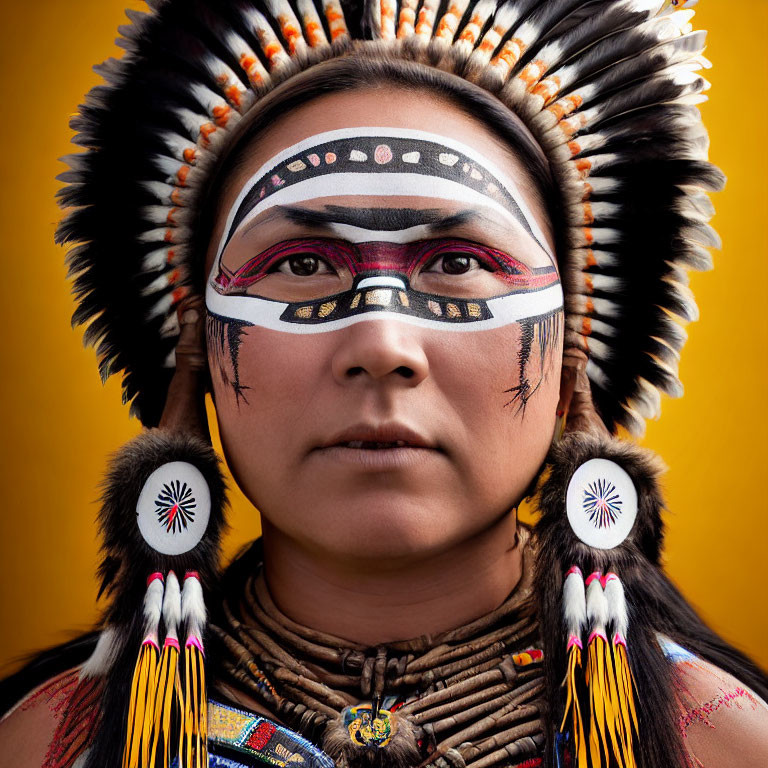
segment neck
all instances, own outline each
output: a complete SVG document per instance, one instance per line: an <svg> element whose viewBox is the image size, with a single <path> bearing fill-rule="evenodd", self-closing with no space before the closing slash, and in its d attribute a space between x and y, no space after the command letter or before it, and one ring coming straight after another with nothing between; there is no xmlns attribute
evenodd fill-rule
<svg viewBox="0 0 768 768"><path fill-rule="evenodd" d="M263 526L265 577L274 602L287 617L305 626L367 647L434 634L461 626L497 608L513 590L522 575L522 547L518 546L516 513L512 511L473 538L435 554L384 562L373 562L309 550L293 539L285 536L265 520Z"/></svg>

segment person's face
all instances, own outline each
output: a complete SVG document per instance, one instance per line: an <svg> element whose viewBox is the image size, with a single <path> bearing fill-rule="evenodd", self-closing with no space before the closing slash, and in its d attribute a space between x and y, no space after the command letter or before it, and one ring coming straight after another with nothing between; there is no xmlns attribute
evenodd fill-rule
<svg viewBox="0 0 768 768"><path fill-rule="evenodd" d="M236 481L270 526L315 551L352 558L404 558L441 552L488 527L520 500L542 462L553 435L562 355L562 296L547 218L517 157L479 123L437 98L401 90L380 89L323 96L291 112L247 148L221 199L208 255L208 346L216 409L225 452Z"/></svg>

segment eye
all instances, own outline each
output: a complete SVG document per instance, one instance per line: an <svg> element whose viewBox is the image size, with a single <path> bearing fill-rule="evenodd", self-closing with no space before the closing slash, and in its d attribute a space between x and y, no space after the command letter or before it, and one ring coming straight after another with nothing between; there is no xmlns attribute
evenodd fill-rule
<svg viewBox="0 0 768 768"><path fill-rule="evenodd" d="M307 277L319 274L328 274L332 272L328 265L321 259L313 254L305 253L300 253L286 258L273 267L272 272L276 272L303 277Z"/></svg>
<svg viewBox="0 0 768 768"><path fill-rule="evenodd" d="M452 275L462 275L480 269L489 269L476 258L463 253L444 253L437 257L429 267L429 271Z"/></svg>

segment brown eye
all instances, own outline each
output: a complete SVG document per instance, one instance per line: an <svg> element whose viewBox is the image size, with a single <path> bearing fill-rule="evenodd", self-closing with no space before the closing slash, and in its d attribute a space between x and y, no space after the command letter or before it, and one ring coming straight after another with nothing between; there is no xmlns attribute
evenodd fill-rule
<svg viewBox="0 0 768 768"><path fill-rule="evenodd" d="M450 254L442 257L442 269L444 273L455 275L463 274L468 272L472 269L474 259L468 256L459 254Z"/></svg>
<svg viewBox="0 0 768 768"><path fill-rule="evenodd" d="M291 272L298 276L309 276L317 273L320 263L318 258L307 254L303 254L288 259L288 264Z"/></svg>
<svg viewBox="0 0 768 768"><path fill-rule="evenodd" d="M332 271L322 259L310 253L297 253L297 254L286 258L279 262L271 271L301 277L307 277L322 274L331 273Z"/></svg>

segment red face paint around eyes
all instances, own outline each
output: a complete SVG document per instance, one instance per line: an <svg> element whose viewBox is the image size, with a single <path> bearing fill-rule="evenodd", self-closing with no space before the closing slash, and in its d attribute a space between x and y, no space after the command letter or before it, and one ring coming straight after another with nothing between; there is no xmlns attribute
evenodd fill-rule
<svg viewBox="0 0 768 768"><path fill-rule="evenodd" d="M506 252L469 241L455 238L441 238L402 244L379 241L352 244L338 239L318 238L298 238L277 243L246 262L234 272L229 272L222 266L216 279L217 285L227 293L241 293L273 272L280 263L289 258L304 255L315 256L336 272L348 272L352 277L367 273L391 273L405 276L410 280L416 271L425 268L442 256L456 254L475 258L482 267L497 274L499 278L515 287L534 286L540 278L535 271Z"/></svg>

